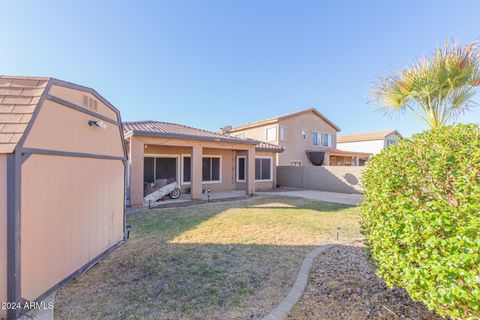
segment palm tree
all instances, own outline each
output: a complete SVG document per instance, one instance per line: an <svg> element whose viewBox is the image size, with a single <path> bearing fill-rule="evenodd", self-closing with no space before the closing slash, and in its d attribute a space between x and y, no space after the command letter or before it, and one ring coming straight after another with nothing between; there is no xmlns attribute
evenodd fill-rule
<svg viewBox="0 0 480 320"><path fill-rule="evenodd" d="M409 67L402 69L399 73L389 77L381 78L377 88L371 91L372 95L376 98L381 110L388 114L393 114L407 112L411 113L432 128L442 126L477 104L472 99L476 92L476 86L480 86L480 54L476 43L463 46L455 45L449 46L448 40L443 49L439 47L430 58L423 58Z"/></svg>

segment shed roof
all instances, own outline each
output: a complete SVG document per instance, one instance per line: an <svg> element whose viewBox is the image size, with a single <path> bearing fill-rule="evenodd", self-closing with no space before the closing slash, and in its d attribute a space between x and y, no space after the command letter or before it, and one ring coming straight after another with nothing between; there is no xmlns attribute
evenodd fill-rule
<svg viewBox="0 0 480 320"><path fill-rule="evenodd" d="M348 142L370 141L373 140L383 140L387 136L394 133L399 136L402 137L400 133L396 130L390 130L388 131L374 132L370 132L357 134L341 136L337 136L337 143Z"/></svg>
<svg viewBox="0 0 480 320"><path fill-rule="evenodd" d="M237 138L227 135L202 129L192 127L180 124L165 122L148 120L146 121L128 121L123 123L124 133L126 138L134 135L145 136L150 136L185 139L202 140L221 142L226 142L256 145L257 150L277 152L282 152L283 148L279 146L251 139L247 139Z"/></svg>
<svg viewBox="0 0 480 320"><path fill-rule="evenodd" d="M311 108L303 110L299 111L270 118L249 123L233 127L229 132L233 132L240 131L246 129L260 126L268 124L275 123L281 120L297 116L306 113L313 113L325 121L334 128L338 131L342 130L315 108Z"/></svg>
<svg viewBox="0 0 480 320"><path fill-rule="evenodd" d="M0 76L0 153L12 153L25 131L42 96L46 89L49 79L45 77L29 77L7 76Z"/></svg>

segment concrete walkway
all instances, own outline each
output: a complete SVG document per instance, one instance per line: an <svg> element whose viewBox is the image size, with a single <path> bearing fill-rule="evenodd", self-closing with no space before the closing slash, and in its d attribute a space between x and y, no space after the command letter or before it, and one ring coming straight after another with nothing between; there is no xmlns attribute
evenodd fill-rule
<svg viewBox="0 0 480 320"><path fill-rule="evenodd" d="M363 199L363 195L359 194L348 194L331 192L312 190L288 190L284 191L275 191L261 192L257 192L257 194L278 195L300 197L315 200L330 202L345 204L350 205L358 205Z"/></svg>

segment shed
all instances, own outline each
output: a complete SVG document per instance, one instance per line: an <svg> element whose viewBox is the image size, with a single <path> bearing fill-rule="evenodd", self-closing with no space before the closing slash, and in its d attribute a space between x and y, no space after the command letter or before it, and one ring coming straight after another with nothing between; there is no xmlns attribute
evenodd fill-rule
<svg viewBox="0 0 480 320"><path fill-rule="evenodd" d="M20 303L42 300L60 286L88 268L125 241L125 199L126 155L119 111L93 89L52 78L0 76L0 301ZM0 310L0 317L17 318L22 311Z"/></svg>

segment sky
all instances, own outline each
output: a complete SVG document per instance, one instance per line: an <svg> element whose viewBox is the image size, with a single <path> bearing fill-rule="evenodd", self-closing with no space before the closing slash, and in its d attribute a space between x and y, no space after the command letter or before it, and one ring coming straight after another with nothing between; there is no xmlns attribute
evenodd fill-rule
<svg viewBox="0 0 480 320"><path fill-rule="evenodd" d="M406 136L426 129L422 123L407 115L387 119L370 100L369 92L381 76L385 76L430 53L448 38L463 43L480 40L480 0L457 0L347 1L218 0L166 1L43 1L1 0L0 5L0 73L10 75L50 76L94 88L121 111L123 120L155 120L179 123L215 131L226 125L237 125L314 107L341 128L343 134L396 129ZM462 122L480 122L480 107L457 119ZM480 92L475 98L480 104Z"/></svg>

